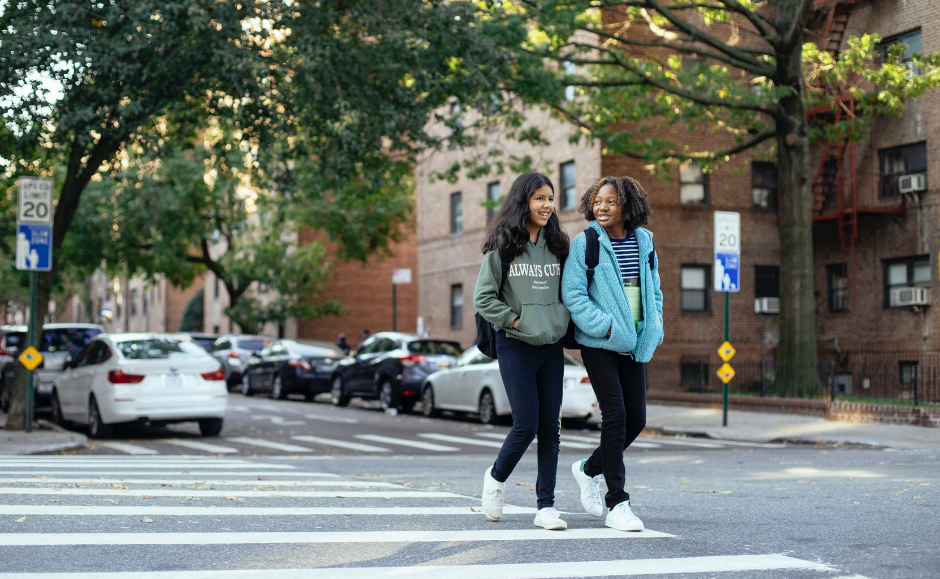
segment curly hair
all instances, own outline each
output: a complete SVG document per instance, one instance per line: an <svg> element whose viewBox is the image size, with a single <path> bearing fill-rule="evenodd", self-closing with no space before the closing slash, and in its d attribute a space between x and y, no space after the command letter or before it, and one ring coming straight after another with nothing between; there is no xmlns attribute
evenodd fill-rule
<svg viewBox="0 0 940 579"><path fill-rule="evenodd" d="M629 176L615 177L605 176L596 181L584 194L578 203L578 211L584 216L587 221L595 221L593 210L594 200L601 188L607 184L611 184L617 192L621 204L623 208L624 222L627 233L631 233L638 227L648 223L648 219L652 212L649 202L647 193L637 180Z"/></svg>
<svg viewBox="0 0 940 579"><path fill-rule="evenodd" d="M528 219L530 215L529 200L533 192L547 184L554 194L554 186L547 176L534 172L521 175L515 180L498 213L494 218L481 247L483 253L493 250L499 251L502 255L514 258L525 253L530 236L527 226ZM553 211L543 232L549 250L564 262L569 252L569 239L566 232L561 228L557 213Z"/></svg>

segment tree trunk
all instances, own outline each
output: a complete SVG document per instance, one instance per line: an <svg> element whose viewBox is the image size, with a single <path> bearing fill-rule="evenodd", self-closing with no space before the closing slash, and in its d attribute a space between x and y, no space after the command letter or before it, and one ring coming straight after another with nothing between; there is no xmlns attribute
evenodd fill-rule
<svg viewBox="0 0 940 579"><path fill-rule="evenodd" d="M810 172L810 152L804 101L805 87L801 64L801 42L792 42L790 47L778 59L778 83L792 88L795 92L780 100L781 113L775 118L777 131L780 221L779 230L781 264L780 279L780 340L778 348L776 382L779 395L804 397L819 394L819 388L815 309L812 230L812 211L813 203Z"/></svg>
<svg viewBox="0 0 940 579"><path fill-rule="evenodd" d="M26 395L27 370L21 363L15 363L15 375L5 430L12 431L24 430L25 426L24 415ZM37 325L33 340L30 345L40 350L42 334L42 321L47 314L53 279L52 272L39 272L37 276L37 300L36 317ZM34 377L34 388L38 387L38 372Z"/></svg>

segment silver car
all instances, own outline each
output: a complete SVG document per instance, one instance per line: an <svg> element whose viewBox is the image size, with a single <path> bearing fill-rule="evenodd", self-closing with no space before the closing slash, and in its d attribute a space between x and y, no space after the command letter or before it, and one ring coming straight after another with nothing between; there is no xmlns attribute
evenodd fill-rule
<svg viewBox="0 0 940 579"><path fill-rule="evenodd" d="M219 337L208 352L222 364L225 374L225 380L230 390L242 382L242 376L251 356L257 353L274 340L270 337L259 335L246 335L228 334Z"/></svg>

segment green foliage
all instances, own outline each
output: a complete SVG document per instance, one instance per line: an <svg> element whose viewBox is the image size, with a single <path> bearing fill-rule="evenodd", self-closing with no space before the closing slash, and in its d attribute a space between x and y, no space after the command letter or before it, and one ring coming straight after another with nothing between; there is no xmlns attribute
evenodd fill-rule
<svg viewBox="0 0 940 579"><path fill-rule="evenodd" d="M202 332L204 329L204 289L199 289L187 303L182 312L179 331L184 332Z"/></svg>

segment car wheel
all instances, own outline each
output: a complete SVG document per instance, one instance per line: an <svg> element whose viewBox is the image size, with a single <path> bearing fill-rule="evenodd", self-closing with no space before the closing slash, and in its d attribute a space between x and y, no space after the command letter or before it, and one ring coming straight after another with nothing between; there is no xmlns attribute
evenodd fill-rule
<svg viewBox="0 0 940 579"><path fill-rule="evenodd" d="M478 412L481 423L491 425L497 423L497 417L494 400L492 394L489 390L484 390L481 394L479 402Z"/></svg>
<svg viewBox="0 0 940 579"><path fill-rule="evenodd" d="M380 384L379 391L379 404L381 409L385 410L393 408L398 409L399 404L394 393L393 387L390 381L386 380Z"/></svg>
<svg viewBox="0 0 940 579"><path fill-rule="evenodd" d="M64 425L64 420L62 414L61 407L57 392L58 391L54 390L52 395L51 402L51 414L52 422L57 425L62 426Z"/></svg>
<svg viewBox="0 0 940 579"><path fill-rule="evenodd" d="M275 399L282 400L286 398L286 393L284 389L282 381L279 375L275 377L272 386L271 397Z"/></svg>
<svg viewBox="0 0 940 579"><path fill-rule="evenodd" d="M242 379L241 393L245 396L252 396L254 392L251 386L250 382L250 378L248 374L245 374Z"/></svg>
<svg viewBox="0 0 940 579"><path fill-rule="evenodd" d="M339 376L334 376L331 387L331 403L336 406L343 407L348 405L350 397L344 393L343 386L343 379Z"/></svg>
<svg viewBox="0 0 940 579"><path fill-rule="evenodd" d="M111 437L112 426L104 423L97 404L96 399L92 396L89 403L89 409L88 428L90 437L94 439L101 439Z"/></svg>
<svg viewBox="0 0 940 579"><path fill-rule="evenodd" d="M435 406L434 394L432 386L429 384L424 387L422 394L422 412L425 417L434 417L440 413Z"/></svg>
<svg viewBox="0 0 940 579"><path fill-rule="evenodd" d="M198 420L199 429L202 436L207 437L213 437L217 436L221 433L223 426L223 419L219 418L213 419Z"/></svg>

